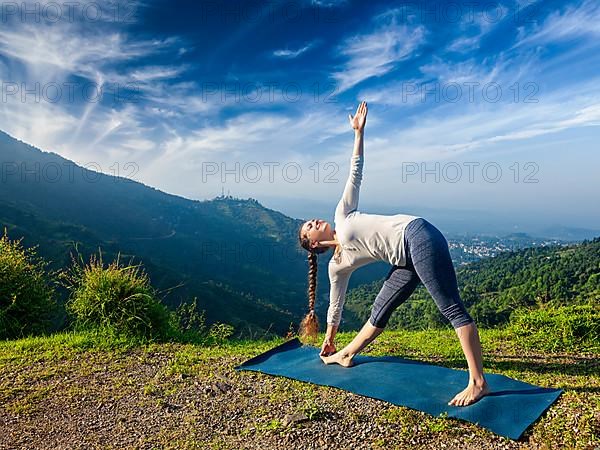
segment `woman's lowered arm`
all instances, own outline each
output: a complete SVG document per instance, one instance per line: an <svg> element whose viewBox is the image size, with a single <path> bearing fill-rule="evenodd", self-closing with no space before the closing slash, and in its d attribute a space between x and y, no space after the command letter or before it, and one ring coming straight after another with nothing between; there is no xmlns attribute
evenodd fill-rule
<svg viewBox="0 0 600 450"><path fill-rule="evenodd" d="M341 319L349 279L352 271L346 269L338 271L331 261L328 266L328 271L330 283L330 301L327 313L327 328L324 341L321 350L320 355L326 355L336 351L334 341Z"/></svg>

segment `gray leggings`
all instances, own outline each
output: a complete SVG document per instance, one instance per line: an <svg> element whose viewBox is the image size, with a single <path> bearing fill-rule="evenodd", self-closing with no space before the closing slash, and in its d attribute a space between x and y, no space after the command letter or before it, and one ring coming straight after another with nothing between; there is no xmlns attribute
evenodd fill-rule
<svg viewBox="0 0 600 450"><path fill-rule="evenodd" d="M404 240L407 258L406 266L392 266L374 303L369 321L374 327L385 328L393 311L409 298L420 282L424 284L440 311L450 322L455 329L473 321L460 298L455 271L452 262L447 241L441 232L432 224L423 218L418 218L411 221L405 229Z"/></svg>

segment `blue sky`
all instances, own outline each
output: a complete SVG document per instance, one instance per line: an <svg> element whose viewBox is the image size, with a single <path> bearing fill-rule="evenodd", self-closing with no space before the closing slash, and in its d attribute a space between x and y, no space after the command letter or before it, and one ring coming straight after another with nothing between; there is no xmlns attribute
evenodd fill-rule
<svg viewBox="0 0 600 450"><path fill-rule="evenodd" d="M529 223L598 227L600 107L600 6L594 1L413 2L318 0L227 2L60 2L11 3L2 5L0 36L0 77L2 81L0 129L24 141L106 173L118 173L170 193L204 200L220 194L222 188L239 197L251 197L295 217L331 216L347 177L353 137L347 118L361 100L369 102L361 208L364 212L425 214L429 210L471 210L503 217L514 225Z"/></svg>

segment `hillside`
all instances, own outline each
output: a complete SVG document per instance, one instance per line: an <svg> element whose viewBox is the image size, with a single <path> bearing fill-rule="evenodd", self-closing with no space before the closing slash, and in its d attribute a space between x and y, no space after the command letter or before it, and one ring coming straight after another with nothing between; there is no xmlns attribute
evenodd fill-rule
<svg viewBox="0 0 600 450"><path fill-rule="evenodd" d="M306 255L297 242L297 230L302 221L264 207L255 200L219 197L209 201L196 201L169 194L129 179L91 171L55 154L37 149L0 132L0 160L3 170L0 193L0 229L7 228L10 239L24 238L23 245L30 247L39 245L39 254L52 261L51 269L64 267L71 262L70 255L76 242L82 254L88 255L101 249L107 262L119 252L125 257L135 256L135 262L142 262L155 286L165 292L164 302L173 307L196 296L209 322L219 321L234 324L239 331L254 335L268 331L282 334L288 330L292 322L297 324L306 307L306 288L307 268ZM321 297L327 296L326 269L327 258L321 258L318 290ZM353 285L379 278L381 271L374 265L353 280ZM319 301L321 316L324 303Z"/></svg>
<svg viewBox="0 0 600 450"><path fill-rule="evenodd" d="M600 445L600 380L598 347L594 352L547 353L522 349L519 340L499 330L481 330L486 371L505 375L537 385L565 389L556 403L516 441L500 437L475 425L453 419L438 417L339 390L253 372L236 372L233 368L245 360L279 344L282 340L234 341L211 347L176 344L128 345L123 342L95 341L91 334L69 334L0 343L0 449L95 448L235 449L330 448L367 449L409 448L452 449L539 449L560 448L593 449ZM460 369L466 368L457 339L452 330L419 332L386 332L373 342L368 352L373 355L391 354ZM353 335L342 332L337 338L340 345L347 343ZM290 414L304 414L303 420L286 424Z"/></svg>

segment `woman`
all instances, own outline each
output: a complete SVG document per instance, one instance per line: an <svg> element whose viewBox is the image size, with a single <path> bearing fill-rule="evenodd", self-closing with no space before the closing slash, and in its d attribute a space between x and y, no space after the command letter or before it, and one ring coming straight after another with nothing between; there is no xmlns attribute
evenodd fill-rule
<svg viewBox="0 0 600 450"><path fill-rule="evenodd" d="M476 325L464 306L459 294L456 276L450 255L447 240L437 228L422 217L402 214L387 216L361 213L357 210L364 158L363 153L364 130L368 109L365 101L358 106L355 116L349 115L349 121L355 132L354 146L349 177L346 183L342 197L335 210L335 231L327 221L315 219L306 221L299 230L300 245L308 251L309 271L309 313L301 323L301 335L316 338L318 330L318 323L314 308L316 289L317 255L333 248L334 254L328 265L330 284L330 303L327 315L327 332L319 355L326 364L336 363L346 367L352 366L354 357L379 335L387 324L392 312L410 296L420 282L424 284L442 314L450 321L458 336L468 364L469 372L468 386L449 401L449 405L464 406L474 403L490 392L483 373L481 346ZM340 321L349 277L356 268L378 260L390 262L392 266L374 303L369 320L350 344L336 354L334 340Z"/></svg>

